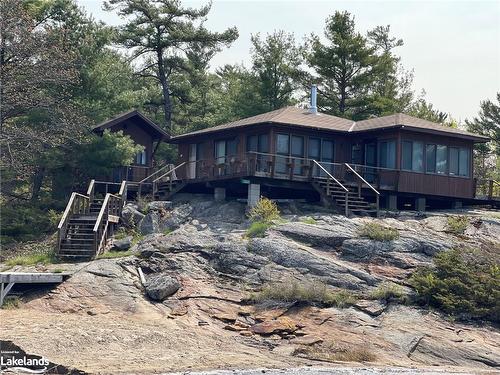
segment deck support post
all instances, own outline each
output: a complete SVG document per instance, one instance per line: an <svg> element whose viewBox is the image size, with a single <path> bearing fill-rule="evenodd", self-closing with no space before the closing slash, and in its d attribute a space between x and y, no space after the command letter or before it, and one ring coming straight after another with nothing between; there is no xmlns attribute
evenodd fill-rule
<svg viewBox="0 0 500 375"><path fill-rule="evenodd" d="M226 189L221 187L215 187L214 190L214 200L217 201L224 201L226 197Z"/></svg>
<svg viewBox="0 0 500 375"><path fill-rule="evenodd" d="M389 195L388 198L387 206L388 210L392 211L396 211L398 209L397 200L397 195Z"/></svg>
<svg viewBox="0 0 500 375"><path fill-rule="evenodd" d="M415 207L416 211L423 212L425 212L426 204L426 198L424 197L417 197L415 201Z"/></svg>
<svg viewBox="0 0 500 375"><path fill-rule="evenodd" d="M250 207L254 207L258 202L260 198L260 184L249 184L248 187L247 205Z"/></svg>

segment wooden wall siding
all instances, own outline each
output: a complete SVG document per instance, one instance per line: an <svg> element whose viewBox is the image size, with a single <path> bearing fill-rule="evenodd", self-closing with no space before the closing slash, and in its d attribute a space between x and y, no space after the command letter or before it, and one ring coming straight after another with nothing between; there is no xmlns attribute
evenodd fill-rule
<svg viewBox="0 0 500 375"><path fill-rule="evenodd" d="M409 172L401 171L400 173L398 187L397 191L402 192L424 194L429 195L446 196L464 198L473 198L474 192L473 180L468 178L452 177L440 175Z"/></svg>

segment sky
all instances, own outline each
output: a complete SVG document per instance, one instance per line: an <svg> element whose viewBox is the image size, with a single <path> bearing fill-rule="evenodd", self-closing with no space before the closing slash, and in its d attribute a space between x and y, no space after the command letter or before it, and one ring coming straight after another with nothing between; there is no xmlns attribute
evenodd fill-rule
<svg viewBox="0 0 500 375"><path fill-rule="evenodd" d="M440 110L451 114L454 119L460 121L477 116L480 101L495 98L500 89L500 1L299 1L236 1L214 1L205 25L212 31L221 31L232 26L237 26L240 35L237 41L214 57L211 68L226 64L242 63L250 67L250 35L259 32L263 35L280 29L293 33L299 42L312 33L322 35L326 18L337 10L346 10L354 15L358 31L364 33L378 25L390 25L393 36L403 39L404 45L396 50L404 67L414 71L414 88L418 94L425 89L427 100ZM114 13L102 11L102 0L78 0L76 1L97 19L113 26L125 22ZM195 7L207 3L202 1L183 1L184 5Z"/></svg>

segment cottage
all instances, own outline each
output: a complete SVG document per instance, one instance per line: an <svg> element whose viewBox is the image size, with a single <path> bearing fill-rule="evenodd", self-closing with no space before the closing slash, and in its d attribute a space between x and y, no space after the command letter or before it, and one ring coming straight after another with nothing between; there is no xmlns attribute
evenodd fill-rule
<svg viewBox="0 0 500 375"><path fill-rule="evenodd" d="M102 252L119 219L124 202L131 195L151 194L157 199L167 199L179 191L213 193L216 200L222 200L229 196L245 198L250 206L254 205L262 195L275 199L296 198L319 201L346 215L357 214L378 214L380 208L424 210L431 207L460 207L462 203L500 205L500 182L493 181L481 185L473 176L473 144L489 141L485 137L402 114L395 114L356 122L318 112L315 103L315 89L313 88L310 109L288 107L221 125L172 137L140 112L132 111L120 115L95 127L94 131L100 135L105 130L122 131L146 149L135 157L134 164L117 169L110 178L91 180L86 194L73 193L59 224L57 250L59 257L69 259L89 259ZM162 141L178 145L178 160L176 165L164 165L155 169L153 161L156 150ZM479 186L484 196L478 196Z"/></svg>

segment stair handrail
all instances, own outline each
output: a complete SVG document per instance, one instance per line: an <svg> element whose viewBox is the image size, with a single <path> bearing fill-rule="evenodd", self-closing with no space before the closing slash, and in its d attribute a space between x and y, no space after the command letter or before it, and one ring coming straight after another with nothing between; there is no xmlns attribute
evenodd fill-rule
<svg viewBox="0 0 500 375"><path fill-rule="evenodd" d="M123 208L127 185L126 180L122 181L118 195L107 193L106 194L102 205L93 228L94 240L93 246L95 255L98 255L107 237L109 222L109 215L120 216Z"/></svg>
<svg viewBox="0 0 500 375"><path fill-rule="evenodd" d="M377 190L365 179L354 169L347 163L344 163L347 168L360 180L365 184L373 191L375 192L376 196L376 201L377 217L379 214L379 202L380 192Z"/></svg>
<svg viewBox="0 0 500 375"><path fill-rule="evenodd" d="M138 184L142 184L143 183L160 172L166 168L170 166L170 164L166 164L166 165L159 169L154 172L148 176L138 182Z"/></svg>
<svg viewBox="0 0 500 375"><path fill-rule="evenodd" d="M349 212L349 189L348 189L330 173L327 169L323 167L320 163L313 159L313 163L317 165L327 176L328 177L327 182L327 196L329 193L330 185L330 179L332 180L339 186L344 190L345 196L345 215L348 216Z"/></svg>
<svg viewBox="0 0 500 375"><path fill-rule="evenodd" d="M159 177L154 180L153 179L153 184L155 183L166 176L172 173L179 168L186 164L186 162L182 162L182 163L169 170L165 173Z"/></svg>
<svg viewBox="0 0 500 375"><path fill-rule="evenodd" d="M59 251L62 239L66 235L67 228L69 221L74 214L78 214L87 213L90 211L90 201L89 196L74 192L73 191L63 214L58 225L57 251Z"/></svg>
<svg viewBox="0 0 500 375"><path fill-rule="evenodd" d="M93 200L95 189L96 180L92 179L89 184L89 186L87 190L87 196L88 196L90 201L94 201Z"/></svg>
<svg viewBox="0 0 500 375"><path fill-rule="evenodd" d="M350 191L339 181L326 169L319 163L315 160L313 158L313 161L323 172L339 186L346 192Z"/></svg>

